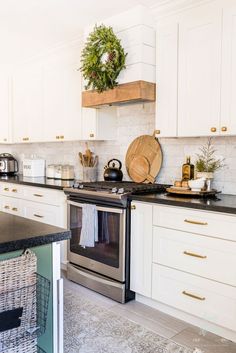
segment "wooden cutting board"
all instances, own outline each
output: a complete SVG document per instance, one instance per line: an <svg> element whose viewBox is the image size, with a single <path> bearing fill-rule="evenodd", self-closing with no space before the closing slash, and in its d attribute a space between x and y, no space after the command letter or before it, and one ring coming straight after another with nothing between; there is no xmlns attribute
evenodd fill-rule
<svg viewBox="0 0 236 353"><path fill-rule="evenodd" d="M139 183L141 182L148 183L154 183L155 179L159 172L162 164L162 153L160 145L158 141L155 136L147 135L142 135L134 140L129 147L126 156L126 160L125 160L127 172L132 180Z"/></svg>

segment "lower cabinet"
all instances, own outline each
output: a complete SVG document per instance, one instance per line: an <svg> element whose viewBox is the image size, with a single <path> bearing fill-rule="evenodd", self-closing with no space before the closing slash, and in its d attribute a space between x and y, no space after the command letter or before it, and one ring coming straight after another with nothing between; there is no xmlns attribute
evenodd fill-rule
<svg viewBox="0 0 236 353"><path fill-rule="evenodd" d="M40 222L63 228L67 228L67 208L66 197L63 191L37 187L33 187L19 184L17 185L4 182L0 182L0 211L34 220ZM61 264L64 269L67 263L67 241L63 241L61 244Z"/></svg>
<svg viewBox="0 0 236 353"><path fill-rule="evenodd" d="M185 208L138 202L132 202L131 231L131 288L138 295L137 299L152 306L193 324L229 339L236 341L236 240L233 236L236 225L236 215L231 215Z"/></svg>

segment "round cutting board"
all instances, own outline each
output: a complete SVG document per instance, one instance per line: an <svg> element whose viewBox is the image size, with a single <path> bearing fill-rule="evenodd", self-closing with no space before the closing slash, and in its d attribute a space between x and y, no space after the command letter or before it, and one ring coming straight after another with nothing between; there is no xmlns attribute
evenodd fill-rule
<svg viewBox="0 0 236 353"><path fill-rule="evenodd" d="M155 136L147 135L142 135L134 140L130 145L127 151L126 158L125 162L127 171L131 179L135 182L154 183L155 180L161 168L163 158L161 148L159 143Z"/></svg>

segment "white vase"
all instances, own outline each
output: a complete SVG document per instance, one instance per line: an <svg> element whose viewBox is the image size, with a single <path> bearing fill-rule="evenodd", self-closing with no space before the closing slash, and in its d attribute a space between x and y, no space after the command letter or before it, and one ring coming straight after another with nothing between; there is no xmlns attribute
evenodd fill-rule
<svg viewBox="0 0 236 353"><path fill-rule="evenodd" d="M198 178L213 179L214 177L214 173L212 172L197 172L196 177Z"/></svg>

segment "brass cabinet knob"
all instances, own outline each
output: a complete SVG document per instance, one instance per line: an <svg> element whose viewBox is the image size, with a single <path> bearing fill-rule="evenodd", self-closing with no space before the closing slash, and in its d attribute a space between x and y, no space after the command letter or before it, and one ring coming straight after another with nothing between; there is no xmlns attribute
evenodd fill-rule
<svg viewBox="0 0 236 353"><path fill-rule="evenodd" d="M7 142L7 138L4 138L3 141L6 142Z"/></svg>
<svg viewBox="0 0 236 353"><path fill-rule="evenodd" d="M155 130L155 134L160 134L162 132L159 130Z"/></svg>
<svg viewBox="0 0 236 353"><path fill-rule="evenodd" d="M12 189L12 192L17 193L17 189Z"/></svg>
<svg viewBox="0 0 236 353"><path fill-rule="evenodd" d="M4 209L10 209L10 208L7 204L6 206L5 204Z"/></svg>
<svg viewBox="0 0 236 353"><path fill-rule="evenodd" d="M131 210L135 210L136 208L136 206L135 205L131 205Z"/></svg>
<svg viewBox="0 0 236 353"><path fill-rule="evenodd" d="M29 137L23 137L22 140L25 141L29 141Z"/></svg>
<svg viewBox="0 0 236 353"><path fill-rule="evenodd" d="M57 140L61 138L60 137L58 134L56 137Z"/></svg>
<svg viewBox="0 0 236 353"><path fill-rule="evenodd" d="M212 127L211 130L211 132L216 132L218 130L214 127Z"/></svg>
<svg viewBox="0 0 236 353"><path fill-rule="evenodd" d="M90 135L89 135L92 139L94 137L94 133L90 133Z"/></svg>
<svg viewBox="0 0 236 353"><path fill-rule="evenodd" d="M61 134L60 139L64 139L64 135L62 135Z"/></svg>
<svg viewBox="0 0 236 353"><path fill-rule="evenodd" d="M14 208L13 206L12 211L18 211L18 210L15 206Z"/></svg>
<svg viewBox="0 0 236 353"><path fill-rule="evenodd" d="M226 132L227 131L227 127L225 126L224 125L221 129L222 132Z"/></svg>
<svg viewBox="0 0 236 353"><path fill-rule="evenodd" d="M9 188L5 187L7 188L4 188L4 191L9 191Z"/></svg>

